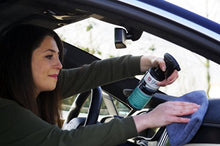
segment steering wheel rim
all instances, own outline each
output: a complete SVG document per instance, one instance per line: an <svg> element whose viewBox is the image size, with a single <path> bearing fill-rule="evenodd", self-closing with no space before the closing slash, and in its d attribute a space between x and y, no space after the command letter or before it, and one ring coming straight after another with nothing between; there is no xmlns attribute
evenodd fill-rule
<svg viewBox="0 0 220 146"><path fill-rule="evenodd" d="M92 93L91 100L88 111L88 115L85 122L84 126L89 125L96 124L97 122L100 111L102 100L102 92L101 87L98 87L96 88L91 91Z"/></svg>
<svg viewBox="0 0 220 146"><path fill-rule="evenodd" d="M68 116L66 120L63 125L63 129L69 130L72 129L76 129L81 126L91 125L92 124L96 124L97 122L100 111L100 109L102 101L102 91L100 86L96 87L98 88L93 89L90 91L84 92L78 95L73 103ZM91 99L88 111L88 114L86 118L82 118L78 117L81 107L82 109L83 104L89 96L91 93Z"/></svg>

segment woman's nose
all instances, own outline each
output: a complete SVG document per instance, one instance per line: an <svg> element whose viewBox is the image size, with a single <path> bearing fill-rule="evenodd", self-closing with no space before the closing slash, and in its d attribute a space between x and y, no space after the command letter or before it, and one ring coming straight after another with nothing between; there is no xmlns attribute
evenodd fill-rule
<svg viewBox="0 0 220 146"><path fill-rule="evenodd" d="M62 66L63 67L61 62L60 59L57 59L56 66L56 68L60 70L61 68L62 70Z"/></svg>

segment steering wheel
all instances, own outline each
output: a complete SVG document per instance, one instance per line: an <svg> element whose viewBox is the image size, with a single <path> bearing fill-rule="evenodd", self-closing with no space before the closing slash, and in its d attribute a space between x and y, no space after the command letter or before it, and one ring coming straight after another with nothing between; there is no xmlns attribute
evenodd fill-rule
<svg viewBox="0 0 220 146"><path fill-rule="evenodd" d="M76 129L80 127L80 126L84 126L94 124L98 123L97 122L98 116L99 116L102 99L102 91L100 86L96 87L98 88L93 89L90 91L85 92L78 95L73 103L67 118L64 123L62 129L67 130ZM91 99L88 111L88 114L86 118L82 117L78 117L81 107L82 109L83 104L89 96L91 93Z"/></svg>

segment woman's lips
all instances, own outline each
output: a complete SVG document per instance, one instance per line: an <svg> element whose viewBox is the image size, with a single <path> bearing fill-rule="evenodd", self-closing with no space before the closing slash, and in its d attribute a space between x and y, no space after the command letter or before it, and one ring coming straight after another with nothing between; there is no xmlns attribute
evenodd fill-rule
<svg viewBox="0 0 220 146"><path fill-rule="evenodd" d="M53 74L48 76L51 77L55 79L59 78L58 77L58 74Z"/></svg>

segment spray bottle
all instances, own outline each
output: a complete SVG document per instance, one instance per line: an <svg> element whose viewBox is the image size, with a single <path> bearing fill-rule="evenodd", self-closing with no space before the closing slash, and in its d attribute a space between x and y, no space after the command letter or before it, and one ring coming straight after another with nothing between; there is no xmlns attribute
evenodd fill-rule
<svg viewBox="0 0 220 146"><path fill-rule="evenodd" d="M143 78L140 81L138 85L131 94L128 98L128 102L130 106L137 110L143 109L145 106L150 100L152 96L159 88L159 87L157 84L157 82L162 81L167 78L172 74L175 69L178 71L180 71L180 69L179 65L175 59L174 57L167 53L164 54L164 59L166 66L166 71L164 72L161 70L159 66L157 67L150 68L145 74Z"/></svg>

